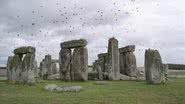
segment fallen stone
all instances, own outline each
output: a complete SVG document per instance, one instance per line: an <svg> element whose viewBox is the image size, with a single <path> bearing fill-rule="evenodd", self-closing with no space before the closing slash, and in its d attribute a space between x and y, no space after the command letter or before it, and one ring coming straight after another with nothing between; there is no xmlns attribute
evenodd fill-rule
<svg viewBox="0 0 185 104"><path fill-rule="evenodd" d="M30 53L35 54L36 49L34 47L28 46L26 47L21 47L14 50L14 54L23 54Z"/></svg>
<svg viewBox="0 0 185 104"><path fill-rule="evenodd" d="M60 78L60 74L58 73L56 74L55 74L48 76L48 80L59 80Z"/></svg>
<svg viewBox="0 0 185 104"><path fill-rule="evenodd" d="M108 47L108 62L107 66L108 70L107 70L109 74L109 80L119 80L120 69L119 56L118 41L118 40L114 38L110 38L109 40Z"/></svg>
<svg viewBox="0 0 185 104"><path fill-rule="evenodd" d="M58 86L55 84L49 84L45 86L44 89L44 90L49 91L63 92L78 92L82 90L82 87L80 86L74 86L70 85L64 86Z"/></svg>
<svg viewBox="0 0 185 104"><path fill-rule="evenodd" d="M82 87L80 86L58 86L56 89L57 92L78 92L82 90Z"/></svg>
<svg viewBox="0 0 185 104"><path fill-rule="evenodd" d="M74 48L85 47L87 45L87 41L85 39L81 39L79 40L74 40L68 41L61 43L61 48L63 49L64 48L68 48L66 49L70 48Z"/></svg>
<svg viewBox="0 0 185 104"><path fill-rule="evenodd" d="M130 77L126 75L120 74L120 80L130 80Z"/></svg>
<svg viewBox="0 0 185 104"><path fill-rule="evenodd" d="M45 90L50 91L54 91L58 86L55 84L49 84L45 86L44 89Z"/></svg>
<svg viewBox="0 0 185 104"><path fill-rule="evenodd" d="M95 84L98 85L107 85L109 83L106 81L96 81Z"/></svg>
<svg viewBox="0 0 185 104"><path fill-rule="evenodd" d="M146 80L148 84L158 84L162 83L164 78L163 79L164 75L162 74L164 74L162 62L161 57L158 51L156 50L149 49L145 51L145 68Z"/></svg>
<svg viewBox="0 0 185 104"><path fill-rule="evenodd" d="M135 77L131 77L126 75L120 74L120 80L125 80L132 81L136 81L138 79Z"/></svg>
<svg viewBox="0 0 185 104"><path fill-rule="evenodd" d="M88 53L87 48L75 48L73 54L71 67L72 66L71 68L72 80L79 81L84 81L88 80Z"/></svg>

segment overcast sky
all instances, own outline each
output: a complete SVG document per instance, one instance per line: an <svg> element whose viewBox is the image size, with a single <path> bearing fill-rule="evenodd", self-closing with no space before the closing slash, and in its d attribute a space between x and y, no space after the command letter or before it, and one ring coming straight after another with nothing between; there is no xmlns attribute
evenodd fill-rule
<svg viewBox="0 0 185 104"><path fill-rule="evenodd" d="M136 44L136 49L135 53L138 66L143 66L145 49L151 48L158 49L161 54L164 63L170 63L185 64L185 6L184 8L185 0L0 0L0 65L6 64L8 56L13 55L13 49L22 46L28 45L36 47L37 52L36 57L39 63L43 59L46 54L51 54L54 59L58 58L60 47L60 43L67 40L84 38L88 40L89 62L90 65L96 58L98 53L102 53L107 51L108 39L115 36L119 41L119 47L123 47L127 45Z"/></svg>

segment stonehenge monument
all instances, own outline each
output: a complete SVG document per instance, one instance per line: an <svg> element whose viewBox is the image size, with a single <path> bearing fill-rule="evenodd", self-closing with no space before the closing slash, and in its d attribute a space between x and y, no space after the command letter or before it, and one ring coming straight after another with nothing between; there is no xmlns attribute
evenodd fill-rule
<svg viewBox="0 0 185 104"><path fill-rule="evenodd" d="M164 76L165 72L163 66L161 57L158 51L159 50L147 49L145 52L145 68L146 80L148 84L156 84L165 83L165 74Z"/></svg>
<svg viewBox="0 0 185 104"><path fill-rule="evenodd" d="M31 85L35 83L36 82L35 79L36 75L35 74L37 70L37 66L36 63L37 65L35 58L35 53L36 49L34 47L28 46L26 47L21 47L14 50L14 56L10 56L8 59L7 66L7 73L8 81L12 83L22 83Z"/></svg>
<svg viewBox="0 0 185 104"><path fill-rule="evenodd" d="M87 41L83 39L78 39L80 40L74 40L68 41L61 43L61 50L59 54L59 60L60 72L60 76L61 80L70 81L84 81L88 80L88 51L86 47L87 43Z"/></svg>
<svg viewBox="0 0 185 104"><path fill-rule="evenodd" d="M101 53L97 55L98 59L93 63L93 72L88 74L88 51L86 47L87 41L83 39L76 40L66 41L60 44L61 49L59 55L59 60L52 59L51 55L46 55L44 59L40 63L40 71L37 67L37 62L35 58L35 54L36 48L29 46L25 47L21 47L14 50L14 56L9 56L7 64L7 77L9 82L14 83L18 82L28 84L30 85L36 83L35 78L41 76L43 79L54 80L58 79L68 81L86 81L90 77L89 79L100 80L143 80L146 75L146 83L152 84L165 83L167 75L168 64L162 64L161 56L157 50L149 49L145 51L145 69L139 71L136 64L136 58L134 54L135 49L135 45L130 45L120 48L118 46L118 40L114 38L110 38L108 42L108 48L107 53ZM59 65L59 70L57 69L57 62Z"/></svg>

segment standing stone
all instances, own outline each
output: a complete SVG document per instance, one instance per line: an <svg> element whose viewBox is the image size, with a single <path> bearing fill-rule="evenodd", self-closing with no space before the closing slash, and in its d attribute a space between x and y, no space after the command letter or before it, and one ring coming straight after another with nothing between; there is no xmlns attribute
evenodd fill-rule
<svg viewBox="0 0 185 104"><path fill-rule="evenodd" d="M156 50L149 49L145 51L145 68L146 80L148 84L157 84L162 83L164 78L162 77L164 76L163 73L164 75L163 71L163 67L161 57L158 51Z"/></svg>
<svg viewBox="0 0 185 104"><path fill-rule="evenodd" d="M169 67L168 64L163 64L163 83L165 83L167 79L167 75Z"/></svg>
<svg viewBox="0 0 185 104"><path fill-rule="evenodd" d="M52 63L52 71L53 73L51 74L57 74L58 70L57 72L57 64L56 63Z"/></svg>
<svg viewBox="0 0 185 104"><path fill-rule="evenodd" d="M11 65L12 63L11 67L10 71L11 69L11 79L12 83L16 83L15 82L20 80L21 66L21 60L19 56L20 55L14 55L12 61Z"/></svg>
<svg viewBox="0 0 185 104"><path fill-rule="evenodd" d="M9 81L12 80L12 64L13 56L9 56L8 58L7 65L7 78Z"/></svg>
<svg viewBox="0 0 185 104"><path fill-rule="evenodd" d="M22 65L22 74L21 72L22 77L22 81L27 84L31 85L35 83L35 74L34 76L35 70L34 65L35 59L35 55L30 53L27 53L23 60Z"/></svg>
<svg viewBox="0 0 185 104"><path fill-rule="evenodd" d="M43 79L47 79L47 70L45 62L45 60L44 58L40 64L40 72L42 78L43 76Z"/></svg>
<svg viewBox="0 0 185 104"><path fill-rule="evenodd" d="M136 60L135 56L133 52L128 52L126 53L125 54L125 65L126 69L125 70L127 75L131 77L136 77L137 75L137 71Z"/></svg>
<svg viewBox="0 0 185 104"><path fill-rule="evenodd" d="M109 80L119 80L120 78L119 79L120 75L119 77L120 72L120 68L119 63L120 65L119 60L119 53L118 44L118 40L114 38L110 38L112 39L109 39L108 50L108 68Z"/></svg>
<svg viewBox="0 0 185 104"><path fill-rule="evenodd" d="M100 53L102 54L98 54L98 58L100 66L101 66L102 72L108 72L106 71L107 69L107 55L109 54L105 53Z"/></svg>
<svg viewBox="0 0 185 104"><path fill-rule="evenodd" d="M40 70L39 70L36 59L34 62L34 64L35 76L35 77L39 77Z"/></svg>
<svg viewBox="0 0 185 104"><path fill-rule="evenodd" d="M126 74L126 59L125 54L121 53L120 54L120 73L122 74Z"/></svg>
<svg viewBox="0 0 185 104"><path fill-rule="evenodd" d="M103 70L101 66L101 61L100 60L96 60L94 64L94 69L96 73L97 71L97 75L96 79L103 80L103 74L102 70Z"/></svg>
<svg viewBox="0 0 185 104"><path fill-rule="evenodd" d="M60 71L60 75L61 81L63 79L67 81L70 81L71 79L71 56L72 58L71 54L71 50L69 49L63 49L65 48L61 49L59 56L60 56L59 59Z"/></svg>
<svg viewBox="0 0 185 104"><path fill-rule="evenodd" d="M52 60L51 55L46 55L45 58L45 62L47 70L47 72L48 76L52 75Z"/></svg>
<svg viewBox="0 0 185 104"><path fill-rule="evenodd" d="M101 68L99 64L98 63L96 67L98 68L96 68L98 73L98 78L99 80L103 80L103 73Z"/></svg>
<svg viewBox="0 0 185 104"><path fill-rule="evenodd" d="M84 81L88 80L88 53L87 48L80 47L82 48L75 48L73 53L72 62L71 75L72 73L72 80L75 80Z"/></svg>

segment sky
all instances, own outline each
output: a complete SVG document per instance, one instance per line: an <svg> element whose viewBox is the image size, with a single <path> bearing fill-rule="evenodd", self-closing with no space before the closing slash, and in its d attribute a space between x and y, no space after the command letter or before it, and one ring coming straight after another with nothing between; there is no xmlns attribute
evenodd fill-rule
<svg viewBox="0 0 185 104"><path fill-rule="evenodd" d="M107 52L108 40L109 38L114 37L118 39L120 48L129 45L136 45L135 53L138 66L143 66L145 49L151 48L159 50L163 63L185 64L185 13L184 0L0 0L0 65L6 65L8 56L13 55L13 50L18 47L23 46L32 46L36 47L36 58L38 63L48 54L52 55L52 59L59 59L60 43L68 40L84 38L88 41L88 45L87 45L90 65L97 58L97 54Z"/></svg>

